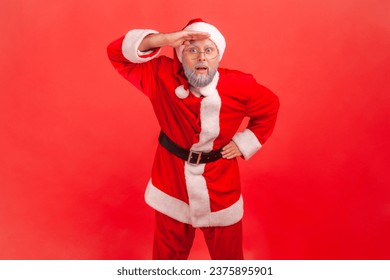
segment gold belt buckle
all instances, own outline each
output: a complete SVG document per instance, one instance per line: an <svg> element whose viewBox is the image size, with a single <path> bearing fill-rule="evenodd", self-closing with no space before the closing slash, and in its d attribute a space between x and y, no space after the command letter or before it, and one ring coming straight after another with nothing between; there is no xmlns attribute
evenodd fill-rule
<svg viewBox="0 0 390 280"><path fill-rule="evenodd" d="M202 152L199 152L190 150L190 151L187 161L189 164L198 165L199 165L199 163L201 159ZM197 158L196 163L191 163L191 159L193 154L197 155Z"/></svg>

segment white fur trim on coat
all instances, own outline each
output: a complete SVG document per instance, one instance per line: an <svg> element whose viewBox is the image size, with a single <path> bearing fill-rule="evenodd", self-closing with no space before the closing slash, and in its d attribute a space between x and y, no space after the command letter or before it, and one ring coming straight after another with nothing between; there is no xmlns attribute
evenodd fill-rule
<svg viewBox="0 0 390 280"><path fill-rule="evenodd" d="M190 205L189 205L182 201L166 194L154 186L150 179L145 194L145 200L147 204L156 210L166 215L183 223L191 224L194 226L198 224L203 227L220 226L228 226L236 223L242 219L243 215L243 201L242 196L232 205L222 210L214 212L209 212L202 219L202 223L201 223L195 219L194 221L190 215Z"/></svg>
<svg viewBox="0 0 390 280"><path fill-rule="evenodd" d="M214 141L218 136L220 132L220 118L221 101L220 97L216 88L219 78L219 73L217 72L210 84L202 88L199 88L201 94L205 96L201 102L200 111L201 129L199 137L199 142L192 145L191 149L195 151L209 152L213 149L213 145Z"/></svg>
<svg viewBox="0 0 390 280"><path fill-rule="evenodd" d="M157 188L153 185L151 179L147 186L145 193L145 199L146 203L154 209L162 213L183 223L191 224L188 204L163 192Z"/></svg>
<svg viewBox="0 0 390 280"><path fill-rule="evenodd" d="M244 130L244 131L236 133L232 140L233 140L238 147L240 151L243 155L244 159L248 159L258 151L262 146L261 144L255 135L251 130L247 129Z"/></svg>
<svg viewBox="0 0 390 280"><path fill-rule="evenodd" d="M196 151L209 152L213 149L214 141L218 136L220 132L220 118L221 100L216 88L219 78L218 71L210 84L200 89L202 94L205 96L201 102L200 110L201 130L199 136L199 142L192 145L191 150ZM203 175L205 166L205 164L194 165L186 162L184 168L185 178L189 200L190 214L193 227L206 227L211 225L210 216L210 199L206 180Z"/></svg>
<svg viewBox="0 0 390 280"><path fill-rule="evenodd" d="M210 222L209 220L211 211L210 204L210 199L208 191L207 183L203 175L205 166L205 164L194 165L189 163L185 162L185 166L184 170L185 174L185 178L189 200L189 207L191 220L191 224L195 227L202 227L209 226Z"/></svg>
<svg viewBox="0 0 390 280"><path fill-rule="evenodd" d="M213 226L225 226L234 224L241 220L243 216L244 211L243 210L243 201L242 194L240 197L234 204L229 207L219 211L215 212L211 212L210 217L210 225Z"/></svg>
<svg viewBox="0 0 390 280"><path fill-rule="evenodd" d="M142 52L138 50L139 47L142 41L147 35L152 34L156 34L160 32L150 29L135 29L131 30L126 34L122 44L122 52L125 58L134 63L141 63L146 62L154 58L159 54L160 50L153 55L146 57L141 56L146 55L153 53L153 51Z"/></svg>

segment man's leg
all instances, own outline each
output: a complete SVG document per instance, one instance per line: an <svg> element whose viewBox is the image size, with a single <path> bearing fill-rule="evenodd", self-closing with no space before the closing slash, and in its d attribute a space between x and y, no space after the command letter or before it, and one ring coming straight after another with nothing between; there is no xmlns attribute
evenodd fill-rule
<svg viewBox="0 0 390 280"><path fill-rule="evenodd" d="M190 225L182 223L171 218L157 211L156 212L156 217L153 254L153 259L158 260L184 260L188 258L193 242L195 235L195 229Z"/></svg>
<svg viewBox="0 0 390 280"><path fill-rule="evenodd" d="M208 247L211 259L216 260L238 260L243 259L242 236L242 222L240 221L237 223L229 226L219 227L201 228L204 234L205 240Z"/></svg>

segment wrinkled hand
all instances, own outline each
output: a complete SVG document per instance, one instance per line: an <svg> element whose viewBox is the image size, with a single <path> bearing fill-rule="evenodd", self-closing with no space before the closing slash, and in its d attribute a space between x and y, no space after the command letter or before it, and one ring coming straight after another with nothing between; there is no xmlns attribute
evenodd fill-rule
<svg viewBox="0 0 390 280"><path fill-rule="evenodd" d="M231 141L225 146L224 146L221 153L223 158L228 159L232 159L236 157L242 156L242 154L239 149L237 145L232 141Z"/></svg>
<svg viewBox="0 0 390 280"><path fill-rule="evenodd" d="M195 40L202 40L206 39L210 37L209 33L204 32L190 31L183 30L179 31L170 33L166 33L164 34L166 42L166 45L175 48L181 45L186 45L190 44L190 41Z"/></svg>

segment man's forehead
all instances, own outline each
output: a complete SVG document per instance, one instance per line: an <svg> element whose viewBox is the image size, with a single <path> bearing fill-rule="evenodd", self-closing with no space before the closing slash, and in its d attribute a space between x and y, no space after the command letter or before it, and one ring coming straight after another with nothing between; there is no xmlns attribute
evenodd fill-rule
<svg viewBox="0 0 390 280"><path fill-rule="evenodd" d="M191 45L196 46L211 46L216 47L215 43L209 39L205 39L203 40L191 40L190 43Z"/></svg>

